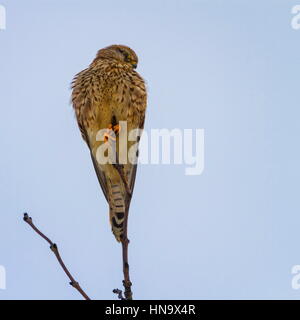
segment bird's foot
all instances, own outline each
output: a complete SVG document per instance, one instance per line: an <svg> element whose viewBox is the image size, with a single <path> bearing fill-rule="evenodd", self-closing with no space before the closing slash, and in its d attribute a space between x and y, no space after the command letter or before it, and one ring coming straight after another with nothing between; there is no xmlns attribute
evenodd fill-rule
<svg viewBox="0 0 300 320"><path fill-rule="evenodd" d="M119 134L121 130L121 126L118 124L117 124L113 126L113 130L117 136Z"/></svg>
<svg viewBox="0 0 300 320"><path fill-rule="evenodd" d="M116 135L118 135L121 130L121 126L118 124L113 126L112 124L109 124L108 128L107 128L105 133L104 134L104 140L106 143L109 139L115 141L116 139Z"/></svg>
<svg viewBox="0 0 300 320"><path fill-rule="evenodd" d="M111 140L115 141L116 139L112 124L109 124L108 128L107 128L105 133L104 134L104 141L106 142L110 140Z"/></svg>

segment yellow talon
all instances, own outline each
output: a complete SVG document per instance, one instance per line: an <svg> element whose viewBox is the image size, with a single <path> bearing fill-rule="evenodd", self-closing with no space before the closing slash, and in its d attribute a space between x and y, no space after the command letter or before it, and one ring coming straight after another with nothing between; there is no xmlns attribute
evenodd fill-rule
<svg viewBox="0 0 300 320"><path fill-rule="evenodd" d="M114 126L113 127L113 131L116 133L114 134L119 134L121 130L121 126L118 124Z"/></svg>
<svg viewBox="0 0 300 320"><path fill-rule="evenodd" d="M106 142L110 139L114 141L117 139L109 133L111 132L109 131L113 131L112 130L114 131L113 127L111 123L106 130L107 132L104 133L104 141Z"/></svg>

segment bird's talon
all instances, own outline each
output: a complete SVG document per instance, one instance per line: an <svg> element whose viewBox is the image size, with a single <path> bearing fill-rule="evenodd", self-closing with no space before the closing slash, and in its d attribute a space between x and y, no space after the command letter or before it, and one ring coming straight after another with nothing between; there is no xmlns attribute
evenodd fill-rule
<svg viewBox="0 0 300 320"><path fill-rule="evenodd" d="M119 134L121 130L121 126L118 124L114 126L113 127L113 131L116 133L114 134Z"/></svg>
<svg viewBox="0 0 300 320"><path fill-rule="evenodd" d="M107 130L106 128L106 132L104 134L104 141L106 142L110 139L114 141L116 140L115 136L111 135L111 131L114 131L112 124L109 124Z"/></svg>

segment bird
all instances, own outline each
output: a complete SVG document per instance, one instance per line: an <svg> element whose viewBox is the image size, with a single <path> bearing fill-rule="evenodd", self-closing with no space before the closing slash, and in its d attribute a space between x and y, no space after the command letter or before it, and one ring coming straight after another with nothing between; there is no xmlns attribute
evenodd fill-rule
<svg viewBox="0 0 300 320"><path fill-rule="evenodd" d="M88 146L94 167L98 179L109 208L109 219L112 231L117 241L121 242L127 229L126 214L128 214L130 200L134 189L137 166L136 161L129 161L127 153L125 163L120 164L119 157L122 151L128 152L135 144L136 150L136 157L138 157L138 145L141 133L137 138L136 142L128 140L126 135L126 144L119 145L121 133L126 129L119 123L126 123L128 133L135 129L143 131L147 104L147 93L145 81L136 70L138 63L138 56L132 49L125 45L111 45L98 51L96 56L88 67L75 75L71 84L71 101L82 137ZM103 164L98 158L99 148L106 144L116 151L116 163L107 162ZM99 139L99 133L103 135L103 139Z"/></svg>

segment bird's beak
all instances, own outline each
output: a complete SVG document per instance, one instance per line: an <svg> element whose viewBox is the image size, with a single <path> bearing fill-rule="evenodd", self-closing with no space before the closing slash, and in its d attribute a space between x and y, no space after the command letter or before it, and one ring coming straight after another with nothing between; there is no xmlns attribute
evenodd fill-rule
<svg viewBox="0 0 300 320"><path fill-rule="evenodd" d="M134 64L132 65L135 70L137 68L137 64Z"/></svg>

